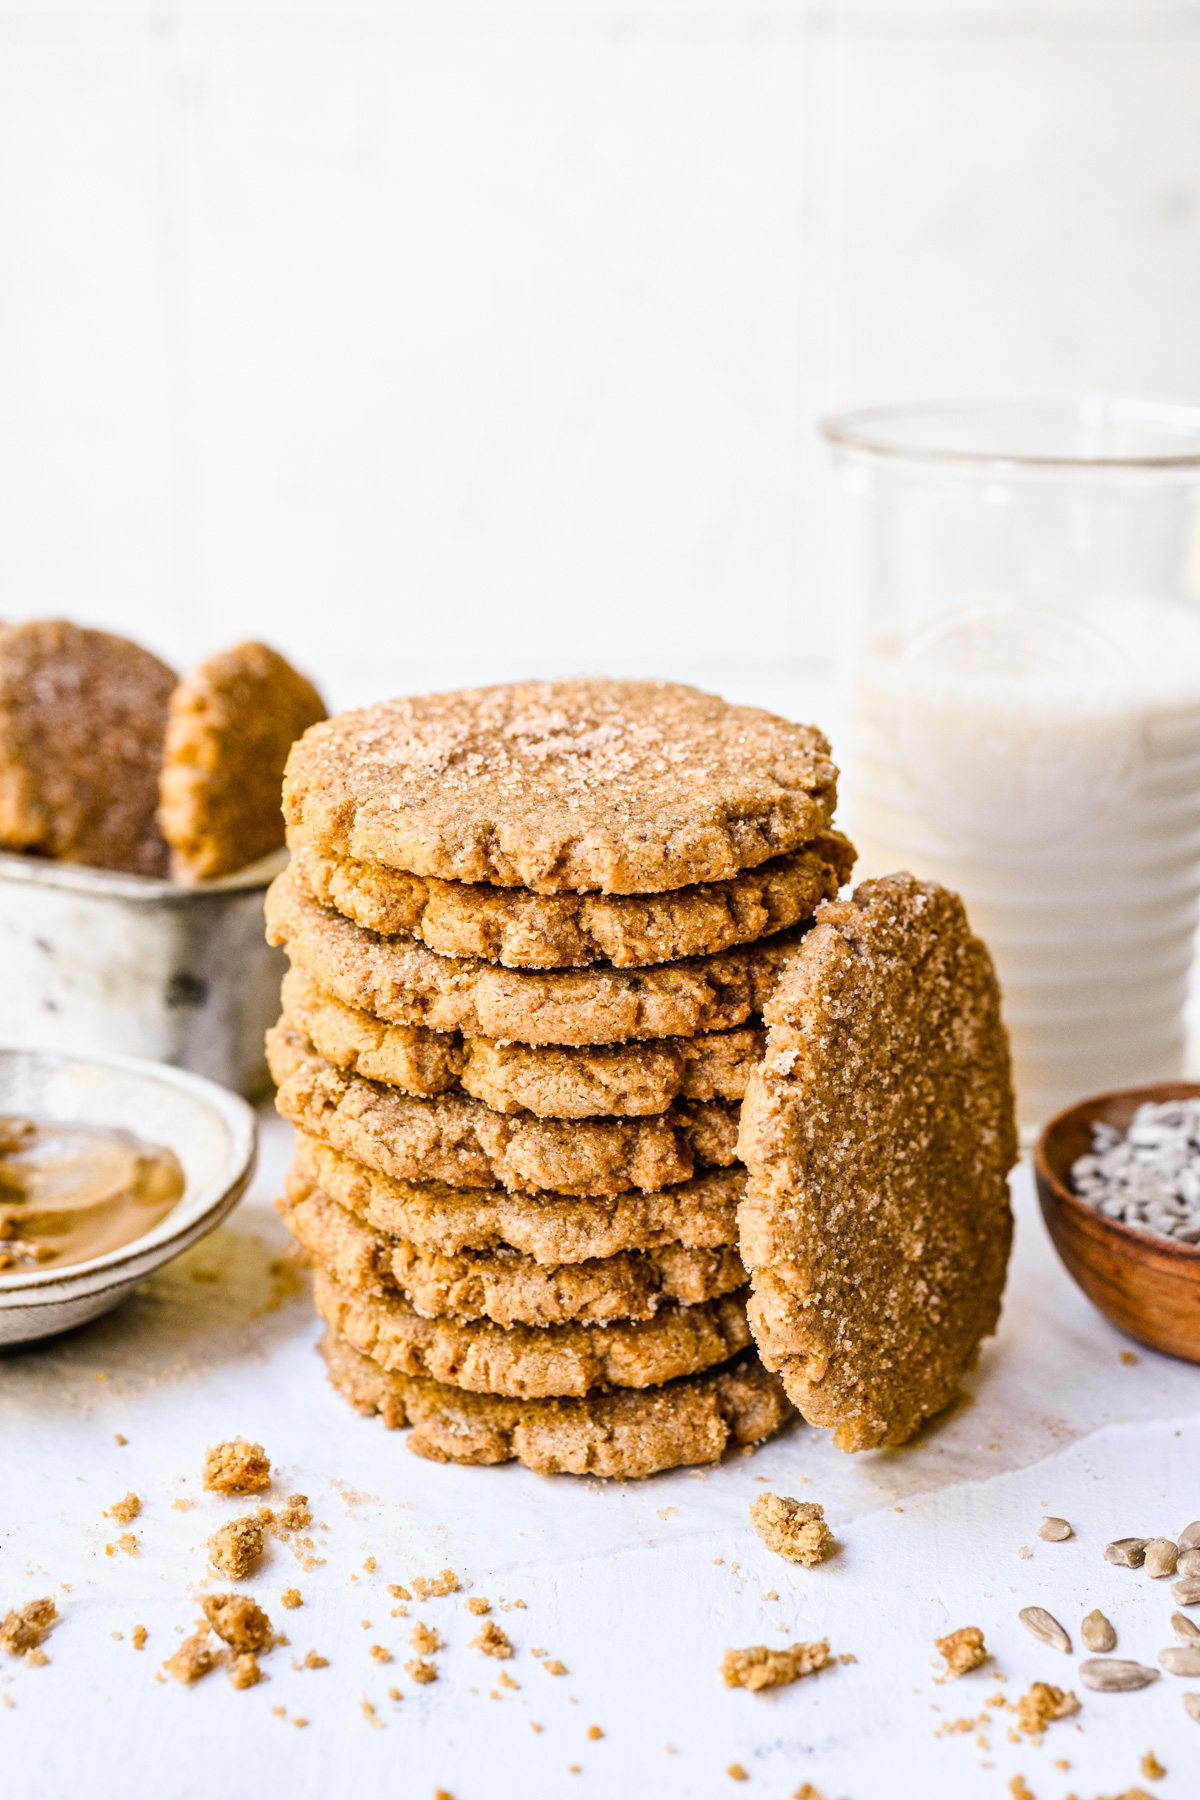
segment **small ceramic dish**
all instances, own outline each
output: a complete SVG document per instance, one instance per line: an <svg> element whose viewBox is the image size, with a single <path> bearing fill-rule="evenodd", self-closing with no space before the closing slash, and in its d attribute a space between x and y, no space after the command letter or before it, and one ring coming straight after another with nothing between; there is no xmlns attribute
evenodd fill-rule
<svg viewBox="0 0 1200 1800"><path fill-rule="evenodd" d="M170 1212L142 1237L83 1263L0 1274L0 1346L23 1343L75 1327L115 1307L150 1273L213 1229L237 1203L252 1176L258 1151L255 1113L244 1100L204 1078L172 1067L126 1057L81 1057L54 1052L0 1047L0 1115L18 1115L41 1121L127 1129L146 1142L173 1149L184 1171L185 1191Z"/></svg>
<svg viewBox="0 0 1200 1800"><path fill-rule="evenodd" d="M1070 1169L1075 1160L1092 1149L1091 1123L1103 1121L1125 1131L1139 1105L1200 1097L1200 1083L1173 1082L1118 1091L1088 1098L1054 1117L1042 1131L1035 1150L1035 1173L1043 1218L1062 1262L1080 1287L1112 1324L1139 1343L1192 1362L1200 1362L1200 1248L1127 1226L1104 1215L1070 1190Z"/></svg>

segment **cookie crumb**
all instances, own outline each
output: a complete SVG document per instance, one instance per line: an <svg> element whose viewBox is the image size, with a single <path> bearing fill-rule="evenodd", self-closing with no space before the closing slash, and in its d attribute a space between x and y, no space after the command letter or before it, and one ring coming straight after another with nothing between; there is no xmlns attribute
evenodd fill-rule
<svg viewBox="0 0 1200 1800"><path fill-rule="evenodd" d="M303 1531L312 1523L312 1515L308 1505L307 1496L298 1493L287 1496L281 1507L274 1513L271 1523L277 1534L281 1536L289 1533Z"/></svg>
<svg viewBox="0 0 1200 1800"><path fill-rule="evenodd" d="M302 1597L300 1591L294 1587L289 1587L282 1592L281 1603L286 1609L298 1609L302 1604Z"/></svg>
<svg viewBox="0 0 1200 1800"><path fill-rule="evenodd" d="M235 1593L206 1595L202 1601L202 1609L207 1623L220 1639L240 1653L257 1651L268 1647L272 1634L272 1625L268 1616L257 1603L247 1596ZM234 1685L252 1685L249 1680Z"/></svg>
<svg viewBox="0 0 1200 1800"><path fill-rule="evenodd" d="M1135 1353L1129 1350L1120 1352L1120 1361L1126 1365L1136 1365L1139 1359Z"/></svg>
<svg viewBox="0 0 1200 1800"><path fill-rule="evenodd" d="M1026 1784L1023 1776L1019 1774L1011 1778L1009 1785L1010 1793L1014 1800L1037 1800Z"/></svg>
<svg viewBox="0 0 1200 1800"><path fill-rule="evenodd" d="M769 1687L787 1685L826 1666L830 1660L828 1639L812 1643L797 1642L781 1650L772 1650L762 1645L726 1650L720 1670L727 1687L741 1687L756 1692Z"/></svg>
<svg viewBox="0 0 1200 1800"><path fill-rule="evenodd" d="M374 1728L384 1729L383 1721L379 1718L373 1705L368 1699L364 1698L360 1703L362 1714L367 1723Z"/></svg>
<svg viewBox="0 0 1200 1800"><path fill-rule="evenodd" d="M604 1735L603 1729L596 1725L593 1725L588 1728L587 1736L589 1740L596 1741L602 1739Z"/></svg>
<svg viewBox="0 0 1200 1800"><path fill-rule="evenodd" d="M736 1762L730 1764L726 1771L730 1778L739 1782L743 1782L749 1779L747 1772L741 1764Z"/></svg>
<svg viewBox="0 0 1200 1800"><path fill-rule="evenodd" d="M136 1534L126 1533L117 1538L115 1542L104 1545L106 1555L111 1556L120 1551L135 1557L140 1554L140 1545Z"/></svg>
<svg viewBox="0 0 1200 1800"><path fill-rule="evenodd" d="M216 1656L209 1642L209 1630L206 1624L183 1641L176 1652L162 1664L163 1669L181 1684L190 1685L209 1673L216 1664Z"/></svg>
<svg viewBox="0 0 1200 1800"><path fill-rule="evenodd" d="M431 1597L443 1597L460 1590L461 1582L453 1570L447 1568L435 1577L414 1577L412 1584L417 1599L424 1600ZM410 1598L407 1594L397 1597Z"/></svg>
<svg viewBox="0 0 1200 1800"><path fill-rule="evenodd" d="M407 1671L411 1678L418 1683L424 1685L430 1684L438 1679L438 1671L435 1665L430 1662L415 1658L406 1663Z"/></svg>
<svg viewBox="0 0 1200 1800"><path fill-rule="evenodd" d="M1146 1778L1152 1780L1160 1780L1166 1776L1167 1770L1158 1760L1154 1752L1150 1750L1145 1753L1141 1760L1141 1774Z"/></svg>
<svg viewBox="0 0 1200 1800"><path fill-rule="evenodd" d="M211 1563L219 1572L233 1579L242 1579L248 1575L263 1553L265 1534L265 1523L259 1516L248 1514L232 1521L214 1532L208 1541L208 1552Z"/></svg>
<svg viewBox="0 0 1200 1800"><path fill-rule="evenodd" d="M391 1652L381 1645L376 1644L370 1647L369 1652L370 1656L379 1663L389 1663L393 1660Z"/></svg>
<svg viewBox="0 0 1200 1800"><path fill-rule="evenodd" d="M206 1490L223 1493L251 1492L266 1489L270 1483L270 1461L263 1447L239 1437L211 1447L206 1451L203 1464L203 1484Z"/></svg>
<svg viewBox="0 0 1200 1800"><path fill-rule="evenodd" d="M855 1653L840 1653L837 1658L840 1665L845 1666L856 1664L858 1659Z"/></svg>
<svg viewBox="0 0 1200 1800"><path fill-rule="evenodd" d="M1032 1558L1033 1553L1030 1547L1026 1545L1023 1545L1018 1548L1017 1554L1022 1560L1027 1560Z"/></svg>
<svg viewBox="0 0 1200 1800"><path fill-rule="evenodd" d="M308 1669L313 1670L329 1666L329 1660L318 1653L314 1649L310 1649L302 1661L293 1661L292 1667L297 1670Z"/></svg>
<svg viewBox="0 0 1200 1800"><path fill-rule="evenodd" d="M566 1676L569 1671L565 1664L558 1659L550 1659L543 1662L543 1669L552 1676Z"/></svg>
<svg viewBox="0 0 1200 1800"><path fill-rule="evenodd" d="M1039 1735L1044 1732L1049 1723L1072 1716L1080 1711L1080 1703L1073 1691L1066 1691L1046 1682L1034 1682L1027 1694L1018 1699L1016 1711L1019 1730L1029 1735Z"/></svg>
<svg viewBox="0 0 1200 1800"><path fill-rule="evenodd" d="M51 1596L28 1602L24 1608L11 1610L0 1622L0 1647L16 1657L38 1649L59 1619L56 1604Z"/></svg>
<svg viewBox="0 0 1200 1800"><path fill-rule="evenodd" d="M364 1561L362 1566L363 1572L370 1574L376 1573L377 1563L375 1557L371 1556Z"/></svg>
<svg viewBox="0 0 1200 1800"><path fill-rule="evenodd" d="M935 1641L936 1647L944 1659L946 1666L946 1679L958 1679L983 1664L988 1658L982 1629L974 1626L965 1626Z"/></svg>
<svg viewBox="0 0 1200 1800"><path fill-rule="evenodd" d="M387 1691L387 1696L390 1701L395 1702L399 1702L402 1698L401 1691L395 1687L390 1687Z"/></svg>
<svg viewBox="0 0 1200 1800"><path fill-rule="evenodd" d="M428 1627L423 1622L418 1622L412 1631L409 1642L411 1647L421 1655L432 1655L443 1648L443 1642L436 1630Z"/></svg>
<svg viewBox="0 0 1200 1800"><path fill-rule="evenodd" d="M790 1561L813 1566L826 1559L835 1547L836 1540L824 1521L822 1504L799 1502L793 1498L768 1492L755 1498L749 1509L752 1527L768 1548Z"/></svg>
<svg viewBox="0 0 1200 1800"><path fill-rule="evenodd" d="M513 1647L506 1633L493 1620L488 1620L479 1633L470 1642L470 1647L476 1648L486 1655L506 1660L513 1655Z"/></svg>
<svg viewBox="0 0 1200 1800"><path fill-rule="evenodd" d="M466 1610L477 1616L485 1615L490 1611L491 1603L487 1598L480 1596L468 1599L466 1603Z"/></svg>
<svg viewBox="0 0 1200 1800"><path fill-rule="evenodd" d="M245 1689L257 1684L264 1677L255 1656L249 1652L243 1652L235 1655L230 1663L228 1673L231 1685L236 1689Z"/></svg>
<svg viewBox="0 0 1200 1800"><path fill-rule="evenodd" d="M128 1523L138 1517L141 1511L141 1501L139 1496L132 1492L127 1492L123 1499L113 1504L103 1515L122 1523Z"/></svg>
<svg viewBox="0 0 1200 1800"><path fill-rule="evenodd" d="M143 1649L147 1639L148 1634L146 1628L140 1624L135 1626L131 1634L132 1643L134 1648L139 1651Z"/></svg>
<svg viewBox="0 0 1200 1800"><path fill-rule="evenodd" d="M302 1716L295 1716L291 1721L294 1726L298 1728L306 1728L309 1722L307 1718Z"/></svg>
<svg viewBox="0 0 1200 1800"><path fill-rule="evenodd" d="M118 1447L122 1447L126 1446L128 1441L126 1437L120 1433L114 1434L114 1442Z"/></svg>
<svg viewBox="0 0 1200 1800"><path fill-rule="evenodd" d="M392 1597L399 1600L408 1602L412 1600L412 1595L407 1588L400 1584L390 1584L387 1589L388 1594Z"/></svg>
<svg viewBox="0 0 1200 1800"><path fill-rule="evenodd" d="M520 1685L507 1671L501 1671L498 1679L499 1685L507 1689L519 1691Z"/></svg>

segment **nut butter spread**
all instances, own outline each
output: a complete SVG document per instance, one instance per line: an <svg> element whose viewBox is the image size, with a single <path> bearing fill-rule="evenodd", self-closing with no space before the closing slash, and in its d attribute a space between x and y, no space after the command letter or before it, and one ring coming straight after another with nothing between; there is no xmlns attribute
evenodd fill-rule
<svg viewBox="0 0 1200 1800"><path fill-rule="evenodd" d="M0 1272L22 1271L49 1264L63 1267L81 1263L132 1242L155 1226L181 1198L185 1184L182 1168L172 1151L145 1143L127 1131L0 1117Z"/></svg>

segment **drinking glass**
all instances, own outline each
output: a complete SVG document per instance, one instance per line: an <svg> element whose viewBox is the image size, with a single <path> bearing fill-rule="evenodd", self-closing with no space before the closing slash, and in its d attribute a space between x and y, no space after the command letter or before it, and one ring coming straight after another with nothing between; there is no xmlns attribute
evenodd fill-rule
<svg viewBox="0 0 1200 1800"><path fill-rule="evenodd" d="M996 962L1013 1046L1020 1116L1027 1127L1086 1093L1182 1073L1185 1004L1200 889L1200 405L1099 395L1058 402L913 406L859 411L824 423L834 453L843 740L838 747L845 823L860 852L859 877L905 868L958 890Z"/></svg>

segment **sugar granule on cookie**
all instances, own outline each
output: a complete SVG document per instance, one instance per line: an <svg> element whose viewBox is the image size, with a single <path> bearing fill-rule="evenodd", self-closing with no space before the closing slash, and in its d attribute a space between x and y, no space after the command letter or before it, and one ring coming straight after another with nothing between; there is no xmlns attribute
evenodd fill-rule
<svg viewBox="0 0 1200 1800"><path fill-rule="evenodd" d="M259 1491L269 1487L271 1466L263 1446L239 1437L209 1448L205 1454L203 1468L203 1486L210 1491L232 1493Z"/></svg>
<svg viewBox="0 0 1200 1800"><path fill-rule="evenodd" d="M180 880L208 880L238 871L284 844L281 798L284 767L293 742L327 714L317 690L274 651L261 643L247 642L211 657L179 682L171 694L159 787L158 823L171 850L172 873Z"/></svg>
<svg viewBox="0 0 1200 1800"><path fill-rule="evenodd" d="M750 1081L742 1108L738 1150L750 1173L739 1213L739 1247L751 1277L750 1322L760 1353L808 1422L833 1428L838 1447L853 1450L906 1442L929 1416L946 1407L998 1319L1012 1230L1007 1175L1018 1154L1008 1044L1000 1015L998 986L987 950L970 932L961 900L941 887L901 874L861 885L852 900L825 905L763 1013L768 1025L767 1057Z"/></svg>
<svg viewBox="0 0 1200 1800"><path fill-rule="evenodd" d="M836 774L821 732L690 688L662 682L583 679L507 685L386 701L316 726L292 749L283 786L289 832L318 850L446 880L526 887L536 893L596 890L606 893L650 893L732 876L805 844L828 826L836 800Z"/></svg>
<svg viewBox="0 0 1200 1800"><path fill-rule="evenodd" d="M167 874L167 848L155 822L159 770L174 673L156 657L125 638L60 621L41 620L0 628L0 848L157 878Z"/></svg>
<svg viewBox="0 0 1200 1800"><path fill-rule="evenodd" d="M260 1517L252 1514L239 1517L214 1532L208 1541L208 1552L211 1563L219 1572L233 1579L242 1579L251 1572L263 1553L266 1525Z"/></svg>
<svg viewBox="0 0 1200 1800"><path fill-rule="evenodd" d="M202 1609L209 1626L224 1642L240 1653L262 1650L270 1645L273 1629L269 1617L258 1604L247 1596L235 1593L205 1595L202 1601Z"/></svg>
<svg viewBox="0 0 1200 1800"><path fill-rule="evenodd" d="M739 1687L754 1691L790 1684L825 1667L830 1661L828 1640L823 1639L813 1643L796 1642L782 1649L774 1650L762 1645L726 1650L722 1664L722 1674L727 1688Z"/></svg>
<svg viewBox="0 0 1200 1800"><path fill-rule="evenodd" d="M983 1631L974 1626L964 1626L935 1641L937 1649L943 1657L946 1667L946 1678L958 1679L982 1665L988 1658Z"/></svg>
<svg viewBox="0 0 1200 1800"><path fill-rule="evenodd" d="M755 1531L768 1548L790 1561L810 1566L816 1565L832 1553L836 1540L824 1521L823 1506L768 1492L757 1497L750 1505L750 1518Z"/></svg>

